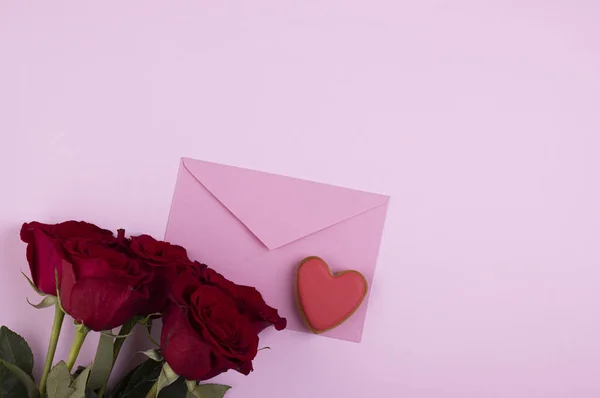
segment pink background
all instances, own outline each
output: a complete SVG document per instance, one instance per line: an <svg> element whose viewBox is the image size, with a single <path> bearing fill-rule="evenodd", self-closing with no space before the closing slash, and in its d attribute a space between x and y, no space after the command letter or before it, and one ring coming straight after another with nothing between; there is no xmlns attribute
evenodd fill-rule
<svg viewBox="0 0 600 398"><path fill-rule="evenodd" d="M266 332L262 343L273 348L259 353L252 376L226 375L220 379L234 385L230 398L286 397L529 398L600 397L600 190L598 183L600 164L600 1L364 1L303 0L218 1L40 2L6 0L0 1L0 273L0 321L26 335L39 357L45 350L52 311L35 311L25 303L24 292L34 297L18 270L27 268L17 233L21 222L34 219L51 222L71 218L163 236L180 156L188 156L392 195L363 341L360 345L296 332ZM69 328L58 351L64 356L72 333ZM86 346L82 361L91 359L93 340Z"/></svg>

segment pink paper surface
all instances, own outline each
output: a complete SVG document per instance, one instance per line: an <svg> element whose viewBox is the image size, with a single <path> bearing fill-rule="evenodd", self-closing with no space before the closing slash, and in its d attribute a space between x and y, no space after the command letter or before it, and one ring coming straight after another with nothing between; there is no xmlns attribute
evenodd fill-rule
<svg viewBox="0 0 600 398"><path fill-rule="evenodd" d="M186 248L191 258L209 265L239 284L254 286L260 291L267 303L278 309L281 315L288 318L288 329L311 333L300 315L294 289L297 269L302 259L316 255L326 259L336 273L350 268L361 272L371 285L375 270L388 201L387 196L364 192L277 175L196 160L187 158L181 161L165 239ZM363 304L351 318L341 326L321 335L357 342L361 340L368 304L368 295Z"/></svg>
<svg viewBox="0 0 600 398"><path fill-rule="evenodd" d="M36 354L36 371L39 376L53 311L35 311L23 298L37 299L18 270L26 270L25 247L18 239L19 224L27 220L54 222L72 218L89 220L105 227L164 236L180 157L185 156L391 196L361 344L292 331L264 331L260 344L272 348L258 353L251 376L227 374L217 379L234 385L227 398L385 397L422 398L599 398L600 355L600 186L600 114L600 2L595 0L515 1L284 0L226 1L45 1L1 0L0 9L0 321L27 336ZM135 352L146 348L143 336L125 343L123 362L137 358ZM73 333L66 321L58 355L66 357ZM80 363L92 361L96 335L83 348Z"/></svg>

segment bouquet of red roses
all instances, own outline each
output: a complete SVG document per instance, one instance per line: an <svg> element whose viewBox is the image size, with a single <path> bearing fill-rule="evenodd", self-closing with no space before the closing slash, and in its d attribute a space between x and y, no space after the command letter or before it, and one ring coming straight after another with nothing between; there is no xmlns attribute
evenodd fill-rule
<svg viewBox="0 0 600 398"><path fill-rule="evenodd" d="M86 222L68 221L53 225L32 222L22 225L21 238L27 245L27 258L31 273L30 284L43 298L35 308L55 307L55 315L48 350L42 375L36 387L33 377L33 354L24 339L3 325L0 331L0 397L29 398L78 398L103 397L126 398L163 397L212 398L223 397L229 386L200 383L230 369L248 375L253 369L252 362L258 351L259 333L272 324L278 331L286 328L286 320L278 315L277 310L268 306L255 288L235 284L202 263L190 260L184 248L143 235L126 238L124 229L116 234ZM149 358L120 380L110 394L106 391L109 378L125 339L133 333L136 325L150 333L153 321L162 317L161 339L156 348L144 352ZM73 318L76 330L69 355L65 361L53 361L65 314ZM86 336L92 331L101 333L95 359L90 366L73 369Z"/></svg>

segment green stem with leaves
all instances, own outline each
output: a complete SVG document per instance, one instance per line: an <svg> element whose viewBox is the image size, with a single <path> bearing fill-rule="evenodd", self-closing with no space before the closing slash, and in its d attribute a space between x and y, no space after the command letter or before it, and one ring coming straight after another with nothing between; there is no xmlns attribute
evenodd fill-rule
<svg viewBox="0 0 600 398"><path fill-rule="evenodd" d="M98 393L98 396L101 398L104 396L107 386L109 377L116 362L122 347L126 338L130 333L137 323L137 319L133 318L122 326L119 332L119 337L115 338L113 346L113 359L111 367L105 384L101 388Z"/></svg>
<svg viewBox="0 0 600 398"><path fill-rule="evenodd" d="M49 373L52 367L53 362L62 326L64 320L65 314L58 303L55 306L55 311L52 329L47 353L43 371L40 381L39 387L40 397L45 397L46 384Z"/></svg>
<svg viewBox="0 0 600 398"><path fill-rule="evenodd" d="M85 325L81 324L76 326L76 331L71 348L66 363L68 370L71 371L75 363L86 337L90 330Z"/></svg>

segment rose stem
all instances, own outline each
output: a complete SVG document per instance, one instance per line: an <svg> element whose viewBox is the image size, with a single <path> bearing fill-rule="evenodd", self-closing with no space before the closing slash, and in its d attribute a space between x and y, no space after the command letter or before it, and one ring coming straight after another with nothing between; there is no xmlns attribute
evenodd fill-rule
<svg viewBox="0 0 600 398"><path fill-rule="evenodd" d="M60 307L58 303L55 306L55 311L52 329L50 337L50 340L46 357L44 367L39 386L40 397L44 397L46 388L46 382L53 363L54 358L65 314Z"/></svg>
<svg viewBox="0 0 600 398"><path fill-rule="evenodd" d="M146 396L146 398L156 398L157 396L158 385L158 381L157 379Z"/></svg>
<svg viewBox="0 0 600 398"><path fill-rule="evenodd" d="M106 382L101 388L98 393L99 398L103 397L106 390L109 378L117 359L126 337L122 337L120 338L115 338L113 345L113 361L110 369L108 375ZM132 319L124 324L121 328L119 332L119 336L124 336L128 335L135 326L137 322L136 318L132 318Z"/></svg>
<svg viewBox="0 0 600 398"><path fill-rule="evenodd" d="M83 344L86 337L90 330L85 325L81 324L77 326L75 335L66 363L68 370L71 371L79 354L81 348Z"/></svg>

